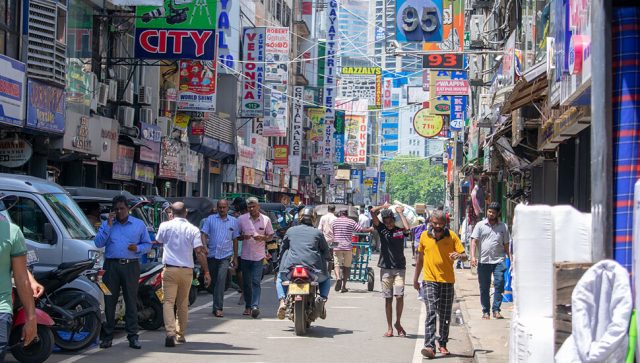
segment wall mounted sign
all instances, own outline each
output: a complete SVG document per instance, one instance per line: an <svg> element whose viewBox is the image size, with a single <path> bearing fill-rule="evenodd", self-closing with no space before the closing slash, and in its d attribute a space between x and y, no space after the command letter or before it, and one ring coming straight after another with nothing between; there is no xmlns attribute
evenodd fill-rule
<svg viewBox="0 0 640 363"><path fill-rule="evenodd" d="M24 88L25 82L25 75L26 67L24 63L19 62L0 54L0 69L3 69L0 73L0 124L7 124L13 126L22 126L24 122L25 103L24 98L25 92Z"/></svg>
<svg viewBox="0 0 640 363"><path fill-rule="evenodd" d="M0 165L9 168L19 167L25 164L32 156L32 147L30 143L23 139L19 138L18 139L12 138L8 138L0 140Z"/></svg>
<svg viewBox="0 0 640 363"><path fill-rule="evenodd" d="M443 15L443 7L442 0L396 0L396 40L403 42L438 42L442 41L443 33L442 23Z"/></svg>
<svg viewBox="0 0 640 363"><path fill-rule="evenodd" d="M58 133L63 133L65 130L65 89L52 86L30 79L28 81L28 95L27 110L26 127L49 132Z"/></svg>
<svg viewBox="0 0 640 363"><path fill-rule="evenodd" d="M242 101L240 111L240 116L249 118L258 117L263 117L265 109L263 83L265 79L265 28L245 28L243 35L243 65L241 93Z"/></svg>
<svg viewBox="0 0 640 363"><path fill-rule="evenodd" d="M444 125L444 121L443 116L430 114L429 109L427 108L423 108L414 115L413 122L414 129L416 133L423 137L427 138L431 138L437 136L442 130Z"/></svg>

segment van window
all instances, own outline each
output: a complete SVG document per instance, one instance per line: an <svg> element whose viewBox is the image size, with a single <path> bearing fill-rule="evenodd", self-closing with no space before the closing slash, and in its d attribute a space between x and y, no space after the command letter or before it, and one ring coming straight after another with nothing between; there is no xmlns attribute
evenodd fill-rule
<svg viewBox="0 0 640 363"><path fill-rule="evenodd" d="M45 241L44 236L44 223L50 223L46 215L34 200L24 197L19 197L16 204L8 210L12 221L12 222L19 226L25 238L35 242L48 244L48 241Z"/></svg>
<svg viewBox="0 0 640 363"><path fill-rule="evenodd" d="M73 199L66 194L58 193L60 194L45 194L44 197L47 202L61 221L71 238L77 239L92 240L95 236L95 232L94 228L90 223L80 208Z"/></svg>

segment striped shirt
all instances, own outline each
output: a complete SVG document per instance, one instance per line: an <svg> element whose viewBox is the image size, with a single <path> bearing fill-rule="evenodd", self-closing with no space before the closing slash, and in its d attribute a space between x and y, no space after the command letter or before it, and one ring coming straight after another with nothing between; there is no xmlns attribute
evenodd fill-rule
<svg viewBox="0 0 640 363"><path fill-rule="evenodd" d="M208 258L222 259L230 257L233 253L233 240L238 238L240 235L240 228L236 218L228 216L223 220L217 213L208 217L203 224L202 228L202 232L208 236Z"/></svg>
<svg viewBox="0 0 640 363"><path fill-rule="evenodd" d="M333 250L352 250L352 236L354 232L362 232L362 227L358 223L347 217L341 216L334 221L332 227L333 231L334 243L338 245Z"/></svg>

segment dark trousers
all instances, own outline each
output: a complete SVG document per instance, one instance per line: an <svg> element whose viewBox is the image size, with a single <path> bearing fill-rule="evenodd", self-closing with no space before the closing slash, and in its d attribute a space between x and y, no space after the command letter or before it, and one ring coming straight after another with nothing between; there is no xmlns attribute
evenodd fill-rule
<svg viewBox="0 0 640 363"><path fill-rule="evenodd" d="M500 312L500 309L502 301L502 295L504 291L504 274L506 270L506 264L504 262L496 264L486 264L478 263L478 277L480 288L480 295L483 314L489 314L490 310L490 295L491 277L493 274L494 296L494 300L491 309L492 312Z"/></svg>
<svg viewBox="0 0 640 363"><path fill-rule="evenodd" d="M245 307L246 309L259 307L261 292L261 282L263 270L263 265L262 260L258 261L243 260L242 263L243 285L243 292L245 303Z"/></svg>
<svg viewBox="0 0 640 363"><path fill-rule="evenodd" d="M426 307L425 334L425 347L427 347L435 349L436 333L436 318L439 318L439 337L438 342L441 347L446 347L448 339L453 300L454 294L454 284L450 283L444 283L425 281L423 284L423 297Z"/></svg>
<svg viewBox="0 0 640 363"><path fill-rule="evenodd" d="M12 313L0 313L0 362L4 362L5 355L8 349L8 343L11 329L12 325Z"/></svg>
<svg viewBox="0 0 640 363"><path fill-rule="evenodd" d="M109 340L113 339L113 333L115 326L115 314L116 306L120 293L120 289L122 289L125 306L125 328L128 338L137 337L139 329L138 324L138 311L137 306L138 282L140 275L140 264L136 262L121 264L116 260L105 260L104 266L105 272L103 277L103 281L111 292L111 295L105 296L105 314L106 322L102 325L101 340Z"/></svg>
<svg viewBox="0 0 640 363"><path fill-rule="evenodd" d="M223 310L223 303L228 271L230 263L230 259L228 258L221 259L209 258L208 261L208 267L211 274L212 281L213 287L213 313L219 310Z"/></svg>

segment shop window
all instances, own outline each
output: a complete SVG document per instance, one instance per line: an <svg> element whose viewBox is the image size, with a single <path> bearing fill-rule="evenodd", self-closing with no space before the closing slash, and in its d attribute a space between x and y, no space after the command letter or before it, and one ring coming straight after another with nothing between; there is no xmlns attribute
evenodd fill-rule
<svg viewBox="0 0 640 363"><path fill-rule="evenodd" d="M0 53L15 59L19 58L18 50L19 50L19 3L15 0L0 0Z"/></svg>
<svg viewBox="0 0 640 363"><path fill-rule="evenodd" d="M45 223L50 223L46 215L35 201L31 199L23 197L19 197L17 203L8 210L13 223L19 226L25 238L31 241L48 244L44 237L44 227Z"/></svg>

